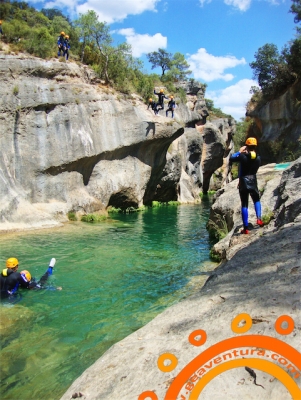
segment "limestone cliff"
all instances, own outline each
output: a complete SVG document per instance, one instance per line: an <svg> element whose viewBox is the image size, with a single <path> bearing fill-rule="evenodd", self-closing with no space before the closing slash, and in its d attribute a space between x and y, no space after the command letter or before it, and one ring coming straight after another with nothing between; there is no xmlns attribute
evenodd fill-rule
<svg viewBox="0 0 301 400"><path fill-rule="evenodd" d="M196 166L194 170L181 164L179 174L172 177L172 186L177 188L175 194L168 193L168 184L164 182L164 167L170 158L167 152L171 143L184 134L184 128L204 123L208 114L203 91L190 85L187 89L187 103L176 108L175 119L165 118L165 111L156 117L138 95L125 95L103 85L88 67L71 62L67 64L54 59L47 61L24 55L7 55L0 53L1 94L0 101L1 135L0 172L1 179L0 188L1 197L0 230L31 228L51 226L66 221L68 211L83 213L94 212L105 212L108 206L126 208L131 206L138 207L158 198L158 188L165 185L165 201L176 199L182 201L196 199L203 183L201 167ZM197 164L212 163L219 168L223 163L224 147L218 153L197 149L195 154L188 156ZM199 176L195 180L195 170ZM181 186L189 188L181 191Z"/></svg>
<svg viewBox="0 0 301 400"><path fill-rule="evenodd" d="M258 129L257 133L260 139L260 152L263 163L280 162L289 160L292 161L301 155L301 81L297 81L288 91L278 98L271 101L261 107L250 101L248 105L248 110L246 115L254 118Z"/></svg>

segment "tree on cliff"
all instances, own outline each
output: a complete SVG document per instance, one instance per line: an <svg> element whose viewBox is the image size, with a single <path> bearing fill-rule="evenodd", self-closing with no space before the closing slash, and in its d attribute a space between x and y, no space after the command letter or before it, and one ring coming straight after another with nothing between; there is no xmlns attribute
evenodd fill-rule
<svg viewBox="0 0 301 400"><path fill-rule="evenodd" d="M158 51L152 52L147 54L148 61L152 64L152 69L158 67L162 67L162 77L166 80L172 80L174 81L185 80L187 76L191 73L188 62L185 59L184 55L178 52L173 55L167 52L163 49L159 48ZM165 74L166 70L168 72Z"/></svg>
<svg viewBox="0 0 301 400"><path fill-rule="evenodd" d="M178 52L173 55L172 60L171 58L170 68L167 72L165 78L169 79L170 80L177 81L186 80L188 75L192 73L189 69L190 65L188 63L185 59L184 55Z"/></svg>
<svg viewBox="0 0 301 400"><path fill-rule="evenodd" d="M147 54L148 61L152 64L152 69L156 68L157 67L161 67L162 69L162 76L166 73L164 72L168 70L171 68L171 64L172 54L167 52L163 49L159 48L158 51L155 51Z"/></svg>
<svg viewBox="0 0 301 400"><path fill-rule="evenodd" d="M254 78L258 80L259 85L265 98L268 100L282 94L292 83L294 83L298 76L298 71L294 71L296 65L295 60L295 55L292 57L291 47L286 47L280 54L276 45L272 44L265 44L254 55L256 61L249 64L253 70ZM294 53L298 54L298 46Z"/></svg>
<svg viewBox="0 0 301 400"><path fill-rule="evenodd" d="M94 68L102 76L106 83L110 83L110 67L112 67L117 60L125 59L131 55L131 49L130 45L123 43L114 48L111 44L113 40L109 32L110 27L104 22L99 22L97 13L89 9L86 14L80 14L79 19L74 23L78 29L79 38L82 44L81 58L83 62L85 52L88 46L92 52L93 56L98 62L98 68Z"/></svg>

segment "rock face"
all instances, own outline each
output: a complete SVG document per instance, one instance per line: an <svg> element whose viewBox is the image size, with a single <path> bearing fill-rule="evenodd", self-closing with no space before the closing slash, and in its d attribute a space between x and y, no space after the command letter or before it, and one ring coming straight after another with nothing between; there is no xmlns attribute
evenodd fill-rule
<svg viewBox="0 0 301 400"><path fill-rule="evenodd" d="M195 123L204 124L208 114L204 98L204 91L201 86L187 85L187 104L182 104L176 109L175 119L165 118L165 109L158 118L137 95L124 95L102 85L89 68L73 63L62 63L57 60L47 61L27 56L0 55L0 74L1 78L0 115L2 128L0 161L1 193L0 230L24 229L51 226L67 221L67 214L72 211L81 214L92 212L105 212L108 206L127 208L150 204L154 200L167 201L175 199L183 202L194 201L199 197L200 188L208 190L210 178L215 169L223 164L225 145L218 128L207 124L202 138L194 128ZM183 142L170 145L183 135Z"/></svg>
<svg viewBox="0 0 301 400"><path fill-rule="evenodd" d="M298 81L284 94L278 98L269 102L264 107L253 109L252 103L247 104L249 109L246 115L254 118L258 128L258 135L260 139L260 153L264 163L279 162L289 159L295 159L301 155L301 81Z"/></svg>
<svg viewBox="0 0 301 400"><path fill-rule="evenodd" d="M284 343L300 352L301 306L300 288L301 284L301 251L300 176L301 158L283 173L273 173L273 166L265 167L260 176L261 182L266 181L264 194L272 199L271 207L276 209L275 222L259 230L254 230L251 235L241 235L231 242L227 253L231 253L229 260L215 269L199 292L166 310L147 325L113 346L75 381L60 399L67 400L77 393L82 393L84 399L114 399L131 400L139 397L164 399L187 398L203 377L214 368L213 361L219 362L240 360L240 366L219 374L206 385L200 395L201 399L263 399L285 399L290 397L286 386L270 375L271 371L266 369L261 370L252 364L250 358L271 362L274 368L282 367L286 374L288 367L281 363L285 358L272 357L273 353L278 355ZM236 182L231 182L217 200L222 208L223 198L226 204L224 208L232 218L235 214L234 203L229 203L229 194L234 195ZM288 315L294 322L291 333L287 334L275 330L275 322L282 315ZM242 344L225 348L217 353L213 353L213 346L230 338L239 338ZM171 369L164 372L158 366L159 356L171 360L174 355ZM181 379L183 388L178 396L167 396L171 389ZM234 331L231 324L236 316L245 313L237 319L237 327L250 328L240 332ZM296 384L300 387L300 374L292 374ZM245 312L249 315L249 327L238 323L247 319ZM261 335L267 336L267 342L263 344ZM249 342L245 342L245 335L251 338ZM254 386L254 373L257 378ZM188 363L191 368L186 372ZM301 358L298 352L296 360ZM239 195L235 191L235 198ZM192 338L196 339L192 345Z"/></svg>

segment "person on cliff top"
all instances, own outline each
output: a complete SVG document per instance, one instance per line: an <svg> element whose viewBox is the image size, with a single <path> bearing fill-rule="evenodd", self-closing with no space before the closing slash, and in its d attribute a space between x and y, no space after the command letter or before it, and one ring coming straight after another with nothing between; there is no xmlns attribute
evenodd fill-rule
<svg viewBox="0 0 301 400"><path fill-rule="evenodd" d="M250 137L245 141L245 146L241 147L239 151L233 154L230 158L230 165L233 162L240 162L239 171L239 191L241 202L241 210L243 225L242 234L249 234L248 223L248 203L249 193L253 201L257 219L257 224L261 227L264 225L261 219L261 206L259 192L257 185L257 181L256 174L261 163L260 157L257 153L257 138Z"/></svg>
<svg viewBox="0 0 301 400"><path fill-rule="evenodd" d="M168 109L166 111L166 117L168 117L168 113L170 110L172 114L172 118L174 118L174 110L176 106L176 104L174 100L174 97L172 96L170 96L170 101L168 103Z"/></svg>
<svg viewBox="0 0 301 400"><path fill-rule="evenodd" d="M63 56L64 56L64 52L65 36L65 32L62 31L59 36L57 41L58 49L58 57L60 57L62 52Z"/></svg>
<svg viewBox="0 0 301 400"><path fill-rule="evenodd" d="M148 110L151 106L151 108L154 112L156 116L158 114L157 103L154 102L152 98L149 98Z"/></svg>
<svg viewBox="0 0 301 400"><path fill-rule="evenodd" d="M69 58L69 50L70 48L69 35L65 35L64 46L64 51L63 55L67 61Z"/></svg>
<svg viewBox="0 0 301 400"><path fill-rule="evenodd" d="M54 266L56 261L54 258L52 258L49 265L47 270L37 283L34 278L32 279L30 272L26 270L20 271L22 272L17 272L19 263L16 258L9 258L6 262L6 268L1 271L0 278L0 298L8 298L16 294L19 288L32 289L42 289L46 283L50 275L52 275ZM59 287L56 289L61 290L61 288Z"/></svg>
<svg viewBox="0 0 301 400"><path fill-rule="evenodd" d="M169 98L165 96L163 88L162 90L161 88L159 93L158 94L154 88L154 94L158 96L158 101L157 106L158 106L162 107L159 109L164 110L164 99L167 99L168 101Z"/></svg>

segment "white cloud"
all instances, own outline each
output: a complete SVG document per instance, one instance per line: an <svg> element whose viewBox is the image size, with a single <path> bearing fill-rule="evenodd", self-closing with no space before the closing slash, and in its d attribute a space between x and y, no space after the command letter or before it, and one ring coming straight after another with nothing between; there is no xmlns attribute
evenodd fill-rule
<svg viewBox="0 0 301 400"><path fill-rule="evenodd" d="M225 4L233 7L243 12L247 11L250 7L252 2L252 0L224 0L224 2ZM285 3L286 0L264 0L266 1L273 5L278 5L282 3ZM199 0L201 7L202 7L207 3L211 3L212 0Z"/></svg>
<svg viewBox="0 0 301 400"><path fill-rule="evenodd" d="M199 0L201 5L201 7L203 7L205 3L211 3L212 0Z"/></svg>
<svg viewBox="0 0 301 400"><path fill-rule="evenodd" d="M159 48L167 48L167 37L162 36L160 33L156 33L155 35L151 36L147 34L136 34L133 28L125 28L127 29L122 29L116 32L125 36L127 43L132 46L132 53L134 57L140 57L143 53L147 53L155 51Z"/></svg>
<svg viewBox="0 0 301 400"><path fill-rule="evenodd" d="M241 11L245 11L249 9L251 4L251 0L224 0L224 3L227 5L234 6L232 7L237 8Z"/></svg>
<svg viewBox="0 0 301 400"><path fill-rule="evenodd" d="M256 81L248 79L243 79L235 84L224 89L216 91L206 91L206 98L213 99L215 107L220 108L225 113L231 115L237 120L245 116L246 108L246 104L251 97L250 90L252 86L258 86L258 83Z"/></svg>
<svg viewBox="0 0 301 400"><path fill-rule="evenodd" d="M145 11L150 11L157 12L156 7L157 3L162 0L89 0L84 3L77 6L76 8L78 13L85 13L89 10L94 10L98 15L100 21L104 22L111 23L124 20L128 15L137 15L142 13Z"/></svg>
<svg viewBox="0 0 301 400"><path fill-rule="evenodd" d="M239 60L233 56L215 56L208 53L205 48L200 48L197 53L189 56L187 60L189 64L195 78L205 80L203 81L209 82L220 79L227 81L231 80L235 77L231 74L223 72L229 68L233 68L241 64L245 66L246 62L244 58Z"/></svg>

